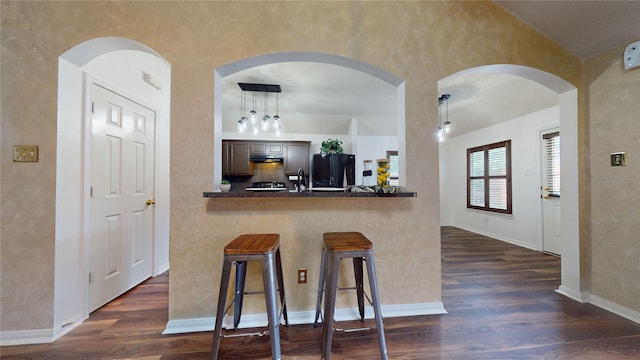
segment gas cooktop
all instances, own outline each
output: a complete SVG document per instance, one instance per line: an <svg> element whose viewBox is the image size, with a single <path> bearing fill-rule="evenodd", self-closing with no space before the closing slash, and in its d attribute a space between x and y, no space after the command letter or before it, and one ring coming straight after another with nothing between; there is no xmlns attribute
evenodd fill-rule
<svg viewBox="0 0 640 360"><path fill-rule="evenodd" d="M253 182L251 186L252 187L248 187L244 190L251 191L282 191L287 190L286 184L283 182L270 181L272 182Z"/></svg>

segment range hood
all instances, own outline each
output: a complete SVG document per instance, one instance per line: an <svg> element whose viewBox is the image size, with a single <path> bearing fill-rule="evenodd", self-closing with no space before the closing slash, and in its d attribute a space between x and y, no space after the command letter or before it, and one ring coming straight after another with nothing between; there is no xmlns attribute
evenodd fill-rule
<svg viewBox="0 0 640 360"><path fill-rule="evenodd" d="M250 156L250 160L251 162L260 163L279 163L283 162L283 158L281 155L280 157L272 155L252 155Z"/></svg>

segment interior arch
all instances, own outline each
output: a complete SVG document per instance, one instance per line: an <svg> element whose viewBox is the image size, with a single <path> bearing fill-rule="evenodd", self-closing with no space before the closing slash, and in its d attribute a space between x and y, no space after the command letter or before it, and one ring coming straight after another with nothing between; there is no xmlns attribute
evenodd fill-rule
<svg viewBox="0 0 640 360"><path fill-rule="evenodd" d="M237 61L217 68L214 73L214 183L219 183L222 178L221 150L222 144L222 79L228 76L247 69L264 65L288 62L310 62L340 66L362 72L381 80L396 88L397 128L399 159L399 170L401 179L406 179L406 166L402 160L406 153L405 138L405 112L404 105L405 101L404 80L386 71L366 63L349 58L330 54L313 52L281 52L261 55Z"/></svg>
<svg viewBox="0 0 640 360"><path fill-rule="evenodd" d="M89 179L87 174L90 163L89 157L84 155L90 150L90 113L88 85L92 82L99 82L127 96L156 110L157 118L156 145L156 197L162 200L163 205L155 207L155 225L154 274L158 274L168 269L169 233L169 172L170 90L171 70L169 62L150 47L130 39L115 37L101 37L80 43L59 56L58 67L58 100L56 154L56 191L54 293L54 339L69 331L88 316L88 289L86 283L88 247L85 241L87 234ZM151 86L143 81L143 70L153 75L165 85L161 90L150 90Z"/></svg>
<svg viewBox="0 0 640 360"><path fill-rule="evenodd" d="M561 175L563 183L563 195L561 199L562 236L561 283L558 292L579 301L583 301L580 284L580 257L579 222L578 135L578 111L577 88L568 82L553 74L541 70L526 66L507 64L496 64L467 69L448 76L441 81L470 74L484 73L493 74L510 74L534 81L544 86L558 94L560 119L560 130L562 134L561 153Z"/></svg>

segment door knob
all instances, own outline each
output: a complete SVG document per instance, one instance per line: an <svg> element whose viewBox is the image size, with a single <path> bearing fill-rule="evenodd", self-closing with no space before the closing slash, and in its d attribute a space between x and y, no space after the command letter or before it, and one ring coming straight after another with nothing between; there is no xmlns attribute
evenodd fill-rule
<svg viewBox="0 0 640 360"><path fill-rule="evenodd" d="M150 200L146 200L146 204L147 206L152 205L154 205L156 203L155 199L148 199Z"/></svg>
<svg viewBox="0 0 640 360"><path fill-rule="evenodd" d="M548 199L551 197L548 195L544 195L543 197L544 199Z"/></svg>
<svg viewBox="0 0 640 360"><path fill-rule="evenodd" d="M548 191L550 190L550 187L548 186L544 186L543 190Z"/></svg>

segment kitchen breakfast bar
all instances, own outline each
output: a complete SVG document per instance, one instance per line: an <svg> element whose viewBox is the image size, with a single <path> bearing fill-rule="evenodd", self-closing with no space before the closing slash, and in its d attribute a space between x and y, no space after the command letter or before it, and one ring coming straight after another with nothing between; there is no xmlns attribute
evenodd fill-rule
<svg viewBox="0 0 640 360"><path fill-rule="evenodd" d="M240 192L203 192L203 198L249 198L253 199L258 198L373 198L382 197L387 198L392 197L400 197L404 198L409 197L417 197L417 192L402 192L392 193L370 192L326 191L306 191L302 192L286 191L268 191L261 192L244 191Z"/></svg>

